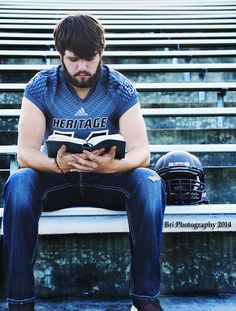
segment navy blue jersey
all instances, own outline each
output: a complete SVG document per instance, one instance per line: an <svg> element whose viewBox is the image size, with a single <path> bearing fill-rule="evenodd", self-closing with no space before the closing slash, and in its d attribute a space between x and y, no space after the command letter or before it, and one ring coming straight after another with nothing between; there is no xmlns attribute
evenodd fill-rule
<svg viewBox="0 0 236 311"><path fill-rule="evenodd" d="M46 118L46 126L45 141L49 135L56 132L63 133L68 135L85 139L98 134L114 134L119 132L119 119L129 108L138 103L137 92L128 79L118 72L105 65L102 66L101 74L94 88L85 99L80 99L73 87L66 82L64 76L62 66L58 65L46 70L40 71L30 80L25 89L24 96L35 104L44 114Z"/></svg>

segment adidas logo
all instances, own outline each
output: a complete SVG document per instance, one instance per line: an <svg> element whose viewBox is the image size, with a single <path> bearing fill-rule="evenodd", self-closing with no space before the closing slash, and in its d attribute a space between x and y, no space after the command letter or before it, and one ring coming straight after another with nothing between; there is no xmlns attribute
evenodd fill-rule
<svg viewBox="0 0 236 311"><path fill-rule="evenodd" d="M75 116L86 116L89 115L85 112L84 108L80 108L74 115Z"/></svg>

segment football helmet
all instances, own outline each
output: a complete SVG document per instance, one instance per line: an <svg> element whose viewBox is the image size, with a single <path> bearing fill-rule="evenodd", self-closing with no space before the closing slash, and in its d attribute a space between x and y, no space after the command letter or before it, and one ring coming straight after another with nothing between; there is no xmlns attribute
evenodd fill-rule
<svg viewBox="0 0 236 311"><path fill-rule="evenodd" d="M171 151L161 157L157 162L155 166L155 170L163 180L166 186L167 204L181 205L188 204L192 204L207 203L206 196L205 179L206 177L204 172L203 167L200 161L197 157L190 153L185 151Z"/></svg>

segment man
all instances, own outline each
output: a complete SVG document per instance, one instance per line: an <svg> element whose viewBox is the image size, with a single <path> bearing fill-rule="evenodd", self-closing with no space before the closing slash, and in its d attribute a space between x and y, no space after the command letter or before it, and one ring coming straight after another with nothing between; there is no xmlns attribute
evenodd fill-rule
<svg viewBox="0 0 236 311"><path fill-rule="evenodd" d="M8 300L9 310L34 310L35 296L33 270L35 259L38 230L38 221L42 212L74 206L92 206L113 209L127 209L131 240L131 285L130 294L133 299L132 310L147 311L157 311L162 310L159 303L160 273L160 251L163 217L165 206L165 195L162 182L155 172L147 168L149 164L149 152L147 136L136 91L128 80L119 73L102 64L102 56L105 45L104 30L100 22L90 15L80 13L63 18L54 31L55 46L60 54L62 64L36 74L27 85L24 93L19 124L18 149L18 161L21 169L12 174L6 184L3 195L4 205L4 237L8 274ZM102 148L93 152L85 151L80 154L68 153L64 144L59 150L55 158L48 158L46 147L42 153L41 147L49 135L56 132L62 133L85 139L94 135L120 133L126 140L127 152L124 159L115 159L115 145L106 154Z"/></svg>

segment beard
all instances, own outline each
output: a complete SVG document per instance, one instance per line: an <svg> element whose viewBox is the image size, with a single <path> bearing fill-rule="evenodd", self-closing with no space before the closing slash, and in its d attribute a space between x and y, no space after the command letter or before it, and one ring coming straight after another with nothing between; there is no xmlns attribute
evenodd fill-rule
<svg viewBox="0 0 236 311"><path fill-rule="evenodd" d="M63 59L62 62L64 76L65 78L68 83L75 87L82 88L89 88L93 87L96 83L100 75L102 66L102 61L100 60L96 71L93 75L86 71L80 71L73 75L70 74L67 69L65 65ZM81 81L76 79L76 77L80 75L83 74L90 77L85 80L86 79L82 79Z"/></svg>

